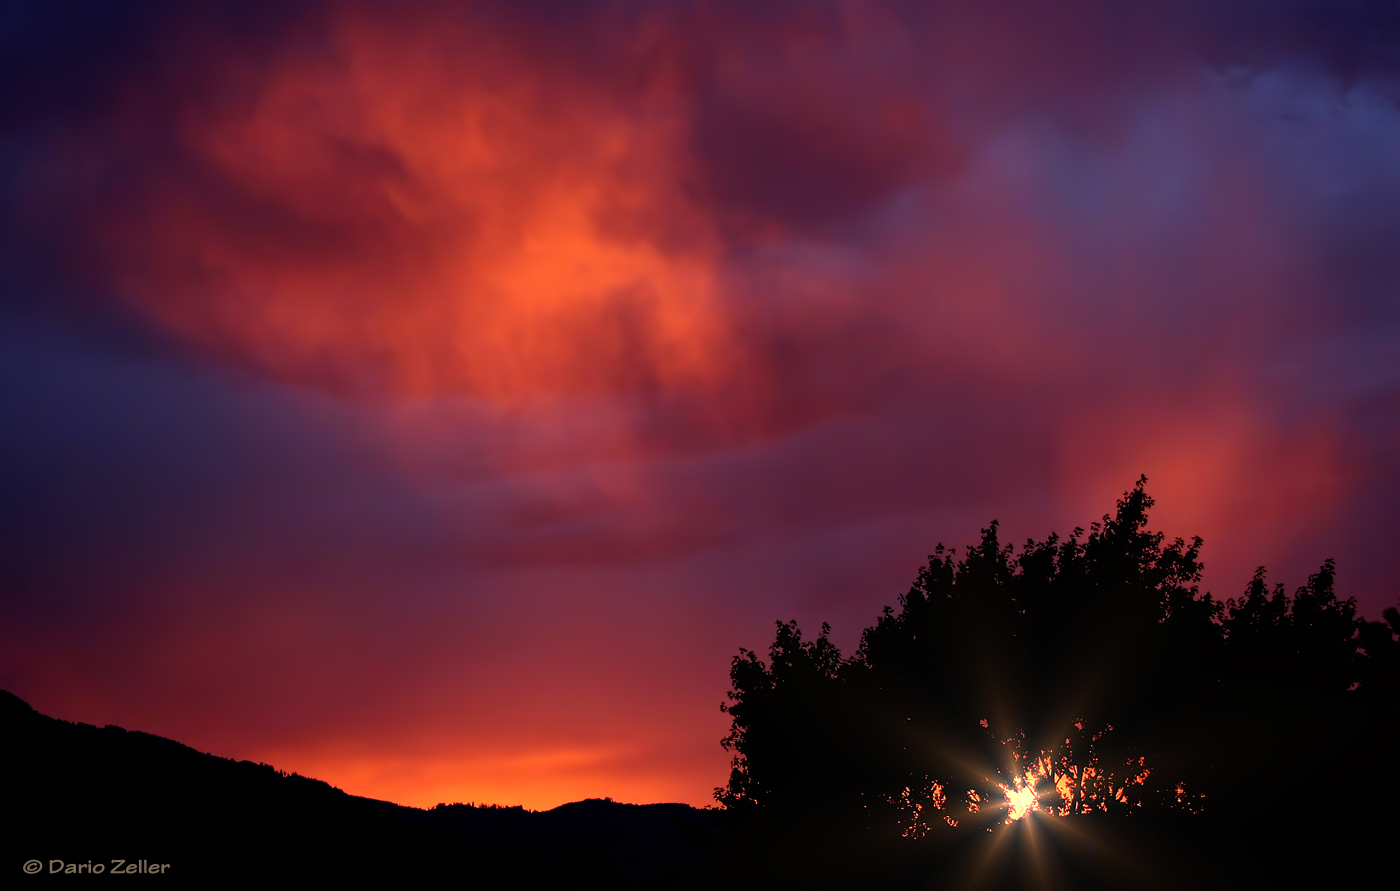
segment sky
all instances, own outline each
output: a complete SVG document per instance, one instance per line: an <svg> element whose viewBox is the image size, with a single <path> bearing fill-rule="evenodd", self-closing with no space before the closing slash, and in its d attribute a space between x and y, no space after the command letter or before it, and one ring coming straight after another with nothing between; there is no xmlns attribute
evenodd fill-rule
<svg viewBox="0 0 1400 891"><path fill-rule="evenodd" d="M1089 526L1144 474L1157 530L1205 540L1203 591L1237 597L1259 564L1291 589L1335 557L1340 591L1371 618L1400 601L1392 566L1400 466L1400 8L1380 0L984 0L980 2L5 3L0 19L0 435L0 685L53 717L150 731L225 757L262 761L366 795L419 806L455 801L548 807L587 797L708 804L727 777L725 691L738 648L766 649L778 619L830 625L843 652L905 591L935 545L966 546L994 518L1010 542Z"/></svg>

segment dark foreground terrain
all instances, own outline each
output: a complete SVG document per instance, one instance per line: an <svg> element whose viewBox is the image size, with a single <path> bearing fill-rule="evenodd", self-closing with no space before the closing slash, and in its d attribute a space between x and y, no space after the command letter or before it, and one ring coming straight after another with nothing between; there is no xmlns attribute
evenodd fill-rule
<svg viewBox="0 0 1400 891"><path fill-rule="evenodd" d="M102 865L104 877L135 864L141 885L171 885L261 882L277 875L311 881L362 875L394 880L443 879L458 887L573 887L583 883L639 888L710 888L704 865L721 838L708 812L680 804L628 805L600 799L576 802L547 811L442 804L428 811L350 795L321 781L279 772L271 766L210 756L168 739L118 728L75 724L40 715L12 694L0 691L0 736L4 741L3 807L7 831L1 845L6 888L59 880L93 882L90 874L51 873L53 867ZM23 867L30 860L40 861L39 873L25 877Z"/></svg>
<svg viewBox="0 0 1400 891"><path fill-rule="evenodd" d="M879 838L809 810L741 824L723 813L676 804L631 805L602 800L575 802L542 813L513 808L440 805L427 811L349 795L318 780L282 773L270 766L219 758L151 734L67 722L40 715L15 696L0 691L0 729L6 766L0 793L7 830L0 841L5 888L43 883L108 881L114 868L134 868L142 886L218 887L286 877L315 885L363 877L395 887L429 882L461 887L559 888L565 887L777 889L798 888L1277 888L1348 885L1376 874L1395 876L1394 764L1378 757L1374 787L1314 774L1275 777L1282 788L1307 790L1304 807L1280 807L1288 794L1261 798L1258 808L1205 817L1120 820L1032 818L985 833L935 833L922 840ZM102 877L60 871L102 866ZM23 874L29 861L39 861L38 873Z"/></svg>

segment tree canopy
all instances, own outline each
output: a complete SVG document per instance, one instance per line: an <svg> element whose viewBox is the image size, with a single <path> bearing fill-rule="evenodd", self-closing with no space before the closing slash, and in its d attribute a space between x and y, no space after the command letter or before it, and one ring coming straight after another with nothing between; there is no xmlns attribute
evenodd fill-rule
<svg viewBox="0 0 1400 891"><path fill-rule="evenodd" d="M815 639L805 639L796 622L780 622L766 658L745 649L732 661L726 711L733 723L723 745L734 754L729 782L715 796L741 827L764 835L768 849L817 845L829 852L858 840L913 849L979 833L1008 831L1029 815L1053 828L1127 820L1140 825L1243 814L1275 801L1301 815L1315 812L1336 783L1350 788L1395 722L1400 616L1392 607L1379 623L1357 617L1355 600L1337 597L1335 564L1329 559L1290 597L1259 568L1241 597L1222 601L1200 590L1202 539L1169 539L1147 527L1152 502L1142 478L1098 524L1016 547L1002 543L996 521L960 554L939 544L904 595L863 632L857 651L843 658L824 625Z"/></svg>

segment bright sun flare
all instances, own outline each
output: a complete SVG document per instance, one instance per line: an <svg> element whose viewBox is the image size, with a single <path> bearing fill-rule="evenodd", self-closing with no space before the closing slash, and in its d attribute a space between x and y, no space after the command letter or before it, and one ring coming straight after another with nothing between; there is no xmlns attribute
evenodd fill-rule
<svg viewBox="0 0 1400 891"><path fill-rule="evenodd" d="M1004 789L1007 802L1008 820L1013 821L1024 818L1037 808L1038 798L1034 785L1028 783L1023 785L1019 783L1015 788Z"/></svg>

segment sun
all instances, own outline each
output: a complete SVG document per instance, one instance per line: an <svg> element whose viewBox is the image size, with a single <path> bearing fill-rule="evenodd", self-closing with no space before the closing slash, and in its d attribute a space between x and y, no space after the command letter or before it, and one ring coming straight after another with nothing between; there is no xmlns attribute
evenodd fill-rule
<svg viewBox="0 0 1400 891"><path fill-rule="evenodd" d="M1033 780L1025 778L1019 778L1015 786L1003 789L1007 803L1008 823L1024 818L1038 808L1038 796Z"/></svg>

